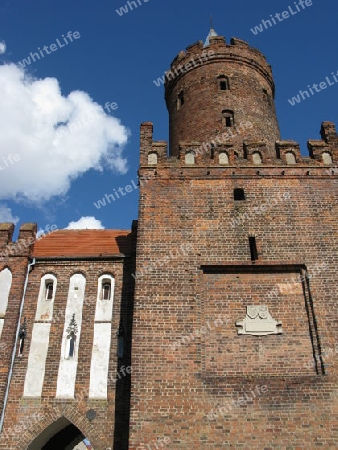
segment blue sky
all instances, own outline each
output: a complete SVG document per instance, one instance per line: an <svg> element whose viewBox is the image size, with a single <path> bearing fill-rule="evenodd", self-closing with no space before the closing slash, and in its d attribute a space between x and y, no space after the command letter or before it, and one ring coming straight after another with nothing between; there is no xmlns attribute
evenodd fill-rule
<svg viewBox="0 0 338 450"><path fill-rule="evenodd" d="M276 85L276 104L282 138L299 141L303 155L307 154L306 140L318 138L321 121L332 121L337 124L338 82L293 106L287 101L310 85L319 84L338 72L338 49L336 33L338 14L337 0L313 0L298 11L294 1L239 0L235 2L176 0L138 0L138 7L131 9L125 0L84 0L80 2L37 0L2 0L0 7L0 117L0 221L37 222L40 230L53 223L60 229L85 217L92 217L84 226L102 226L106 228L130 228L132 220L137 218L138 189L99 209L93 204L108 194L136 181L139 158L139 128L142 121L154 122L154 139L168 140L168 117L164 100L164 89L152 82L162 75L178 52L198 40L204 40L209 30L209 15L213 15L214 29L229 41L232 36L244 39L264 53L272 66ZM276 24L255 34L250 30L271 17L275 17ZM32 53L38 52L39 46L43 56L28 64L22 62ZM279 22L275 14L291 10L295 12ZM117 103L110 113L104 108L107 103ZM24 75L19 63L26 66ZM122 14L121 6L129 11ZM49 53L42 50L45 45Z"/></svg>

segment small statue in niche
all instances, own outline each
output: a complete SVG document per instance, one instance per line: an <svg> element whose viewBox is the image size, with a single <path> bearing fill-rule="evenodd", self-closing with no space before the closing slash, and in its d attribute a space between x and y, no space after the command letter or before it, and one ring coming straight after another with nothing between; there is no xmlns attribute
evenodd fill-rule
<svg viewBox="0 0 338 450"><path fill-rule="evenodd" d="M26 318L24 318L24 320L23 324L21 324L19 331L19 349L18 356L21 357L22 357L24 346L25 340L26 334L27 336L26 322Z"/></svg>
<svg viewBox="0 0 338 450"><path fill-rule="evenodd" d="M74 313L67 329L66 330L67 335L66 344L65 359L70 359L75 357L76 346L76 342L78 329L77 324L75 319L75 315Z"/></svg>

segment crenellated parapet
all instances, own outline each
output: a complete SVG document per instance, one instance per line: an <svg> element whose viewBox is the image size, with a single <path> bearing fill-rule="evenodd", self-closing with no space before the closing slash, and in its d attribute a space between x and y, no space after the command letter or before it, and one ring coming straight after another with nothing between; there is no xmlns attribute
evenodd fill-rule
<svg viewBox="0 0 338 450"><path fill-rule="evenodd" d="M308 140L308 146L310 157L317 161L320 161L326 164L330 164L333 162L336 166L338 162L338 136L336 130L335 124L331 122L323 122L322 124L320 133L321 133L322 140Z"/></svg>
<svg viewBox="0 0 338 450"><path fill-rule="evenodd" d="M15 227L13 223L0 223L0 261L7 261L11 257L18 257L22 256L26 257L31 255L34 243L36 239L37 227L36 223L25 223L21 225L17 241L13 242L13 235Z"/></svg>
<svg viewBox="0 0 338 450"><path fill-rule="evenodd" d="M260 73L269 83L274 97L275 87L272 74L272 70L265 57L259 50L250 46L248 42L237 38L231 38L230 44L227 44L224 36L214 36L210 38L209 46L205 46L201 40L187 47L185 51L179 52L172 62L169 71L166 72L166 81L165 86L167 95L176 79L192 70L202 64L206 64L218 61L225 63L230 62L237 62L252 68Z"/></svg>
<svg viewBox="0 0 338 450"><path fill-rule="evenodd" d="M149 122L141 124L141 136L140 169L171 169L176 168L193 170L199 177L204 174L212 175L209 169L217 168L215 175L233 175L234 168L239 175L241 170L250 169L250 173L262 175L264 170L265 175L287 174L296 175L329 175L338 171L334 170L338 163L338 139L334 124L327 122L322 123L321 133L325 140L308 140L309 156L301 155L299 144L292 140L276 140L273 152L268 150L266 142L238 139L239 135L229 136L225 139L214 139L209 142L189 141L180 141L178 154L174 156L168 155L168 146L166 141L152 141L153 125ZM208 169L198 173L198 168Z"/></svg>

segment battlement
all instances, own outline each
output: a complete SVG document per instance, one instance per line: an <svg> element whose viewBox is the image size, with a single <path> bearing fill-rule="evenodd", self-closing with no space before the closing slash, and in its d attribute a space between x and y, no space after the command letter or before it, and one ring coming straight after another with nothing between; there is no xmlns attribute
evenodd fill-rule
<svg viewBox="0 0 338 450"><path fill-rule="evenodd" d="M272 70L265 57L259 50L250 46L248 42L237 38L231 38L230 44L226 44L225 36L214 36L210 38L209 45L205 46L201 40L189 46L184 50L178 53L171 63L170 68L166 73L166 80L165 85L166 91L171 89L172 84L183 75L199 66L212 63L217 61L228 62L235 62L249 66L260 72L264 76L271 86L273 94L275 90L272 74Z"/></svg>
<svg viewBox="0 0 338 450"><path fill-rule="evenodd" d="M0 223L0 261L3 261L11 257L26 256L30 256L32 249L32 244L35 242L37 230L37 226L36 223L26 223L22 224L19 230L19 235L17 241L15 242L12 241L15 228L14 223Z"/></svg>
<svg viewBox="0 0 338 450"><path fill-rule="evenodd" d="M224 134L215 139L208 142L190 141L191 142L180 141L178 154L174 156L168 156L168 146L166 141L152 141L153 123L145 122L141 126L140 167L153 169L166 168L193 169L198 176L212 175L209 171L196 172L197 168L217 168L216 174L227 173L232 176L234 168L239 176L241 169L251 169L252 174L263 175L263 168L266 175L287 174L301 176L318 175L325 176L338 175L336 168L338 164L338 140L334 124L330 122L322 122L321 133L325 140L308 140L309 156L301 156L299 143L292 140L279 140L275 142L274 153L268 150L266 142L241 139L241 127L235 129L236 134ZM241 125L243 129L250 126L250 121Z"/></svg>

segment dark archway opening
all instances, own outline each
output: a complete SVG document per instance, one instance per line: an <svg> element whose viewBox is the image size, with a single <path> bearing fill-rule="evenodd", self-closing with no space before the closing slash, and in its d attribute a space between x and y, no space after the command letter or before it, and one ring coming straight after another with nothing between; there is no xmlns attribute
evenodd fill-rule
<svg viewBox="0 0 338 450"><path fill-rule="evenodd" d="M45 429L27 448L27 450L72 450L86 438L79 429L64 417L62 417ZM83 444L84 449L93 447L87 447Z"/></svg>

